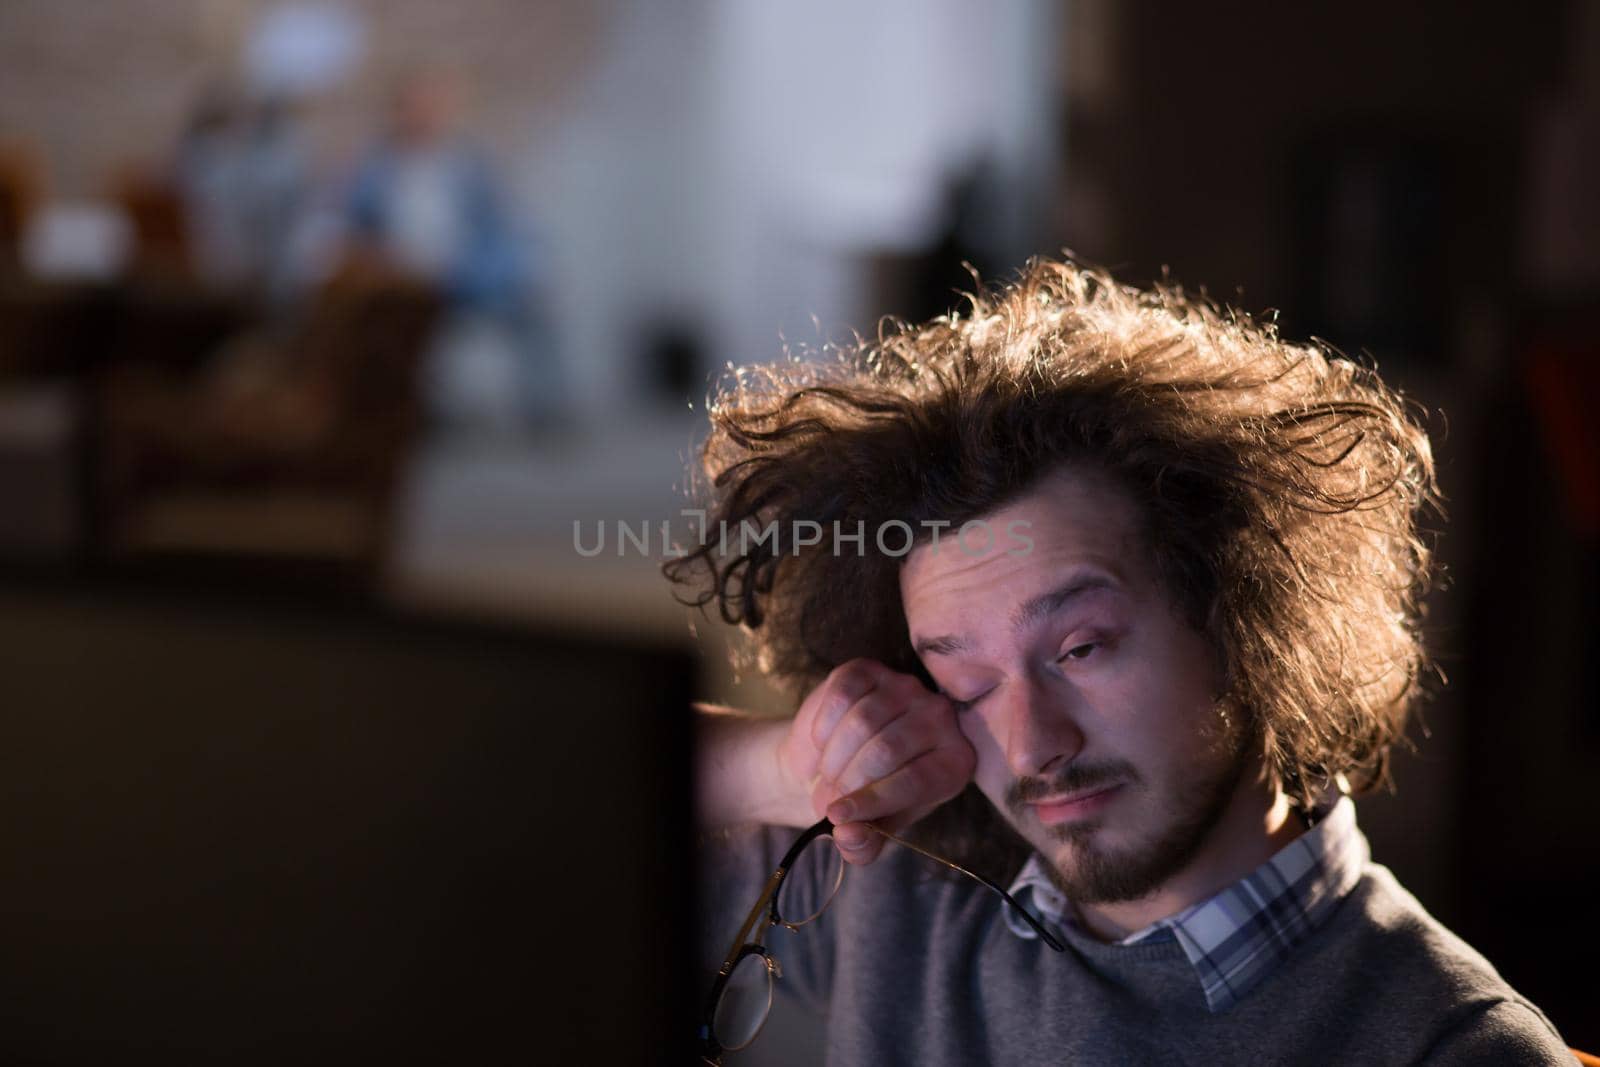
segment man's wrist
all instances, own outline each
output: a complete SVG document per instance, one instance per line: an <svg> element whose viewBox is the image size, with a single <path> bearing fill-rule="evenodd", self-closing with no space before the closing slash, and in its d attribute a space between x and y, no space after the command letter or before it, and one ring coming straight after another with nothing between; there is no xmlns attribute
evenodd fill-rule
<svg viewBox="0 0 1600 1067"><path fill-rule="evenodd" d="M701 708L698 724L697 818L705 826L735 825L746 822L806 827L812 820L807 784L796 782L781 752L791 724L791 719L757 717L722 708Z"/></svg>

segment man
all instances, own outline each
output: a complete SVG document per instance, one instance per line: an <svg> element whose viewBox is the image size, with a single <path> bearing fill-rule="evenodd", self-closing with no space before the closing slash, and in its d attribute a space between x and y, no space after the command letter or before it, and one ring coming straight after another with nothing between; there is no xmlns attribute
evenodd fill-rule
<svg viewBox="0 0 1600 1067"><path fill-rule="evenodd" d="M707 714L699 789L702 819L730 830L711 849L711 938L731 937L797 834L825 814L850 873L819 917L799 926L833 889L828 841L807 845L762 913L750 917L713 996L702 1033L707 1059L743 1042L759 1022L767 973L826 1015L828 1058L837 1063L1571 1063L1552 1024L1370 859L1349 798L1382 782L1424 665L1416 612L1431 566L1416 523L1435 492L1430 446L1401 399L1370 372L1169 289L1142 293L1070 264L1037 263L1016 286L976 298L970 314L906 328L829 363L794 364L743 373L714 407L705 463L714 488L703 544L667 570L752 633L765 670L803 696L792 720ZM889 839L915 833L930 853L1002 879L1016 907Z"/></svg>
<svg viewBox="0 0 1600 1067"><path fill-rule="evenodd" d="M395 94L388 135L369 153L356 174L345 210L355 257L374 256L438 286L452 314L443 328L440 358L448 365L461 364L483 345L472 341L499 335L515 360L516 410L500 412L533 425L550 425L564 405L562 373L530 284L530 264L517 238L515 225L489 161L457 129L461 104L459 85L447 72L417 71L403 81ZM463 406L446 395L439 400L442 408ZM440 382L464 380L441 369Z"/></svg>

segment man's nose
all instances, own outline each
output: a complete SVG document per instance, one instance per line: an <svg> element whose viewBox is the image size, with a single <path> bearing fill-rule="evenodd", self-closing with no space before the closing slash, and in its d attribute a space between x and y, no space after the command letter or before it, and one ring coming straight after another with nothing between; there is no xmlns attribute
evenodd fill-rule
<svg viewBox="0 0 1600 1067"><path fill-rule="evenodd" d="M1085 738L1073 716L1073 696L1039 678L1030 678L1008 688L1006 712L1007 719L1006 756L1011 772L1018 777L1035 776L1051 772L1075 757L1083 747Z"/></svg>

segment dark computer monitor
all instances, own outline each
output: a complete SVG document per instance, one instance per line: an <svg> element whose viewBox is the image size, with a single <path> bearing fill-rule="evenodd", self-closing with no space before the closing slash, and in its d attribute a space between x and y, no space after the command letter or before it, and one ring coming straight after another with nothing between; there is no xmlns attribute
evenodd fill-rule
<svg viewBox="0 0 1600 1067"><path fill-rule="evenodd" d="M427 621L366 606L307 604L292 599L39 586L0 590L0 1063L675 1063L695 1021L688 864L690 654L685 650L513 627Z"/></svg>

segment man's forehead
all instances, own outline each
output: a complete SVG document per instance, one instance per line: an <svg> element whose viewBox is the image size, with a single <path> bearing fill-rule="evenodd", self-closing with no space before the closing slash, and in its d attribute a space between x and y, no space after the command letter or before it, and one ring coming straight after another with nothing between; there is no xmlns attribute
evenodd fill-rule
<svg viewBox="0 0 1600 1067"><path fill-rule="evenodd" d="M1078 565L1098 568L1126 583L1137 568L1133 559L1142 547L1130 499L1104 478L1063 470L1047 476L1028 494L989 514L921 542L907 557L901 569L901 589L905 599L921 589L1001 580L1016 582L1034 574L1042 582Z"/></svg>
<svg viewBox="0 0 1600 1067"><path fill-rule="evenodd" d="M987 560L964 560L945 569L926 566L917 572L908 567L902 571L901 594L908 614L916 607L932 607L951 600L1004 602L1009 619L1021 623L1046 611L1045 600L1065 589L1081 593L1100 591L1132 593L1138 580L1120 555L1079 550L1058 543L1040 546L1028 555L1007 560L1003 555Z"/></svg>

